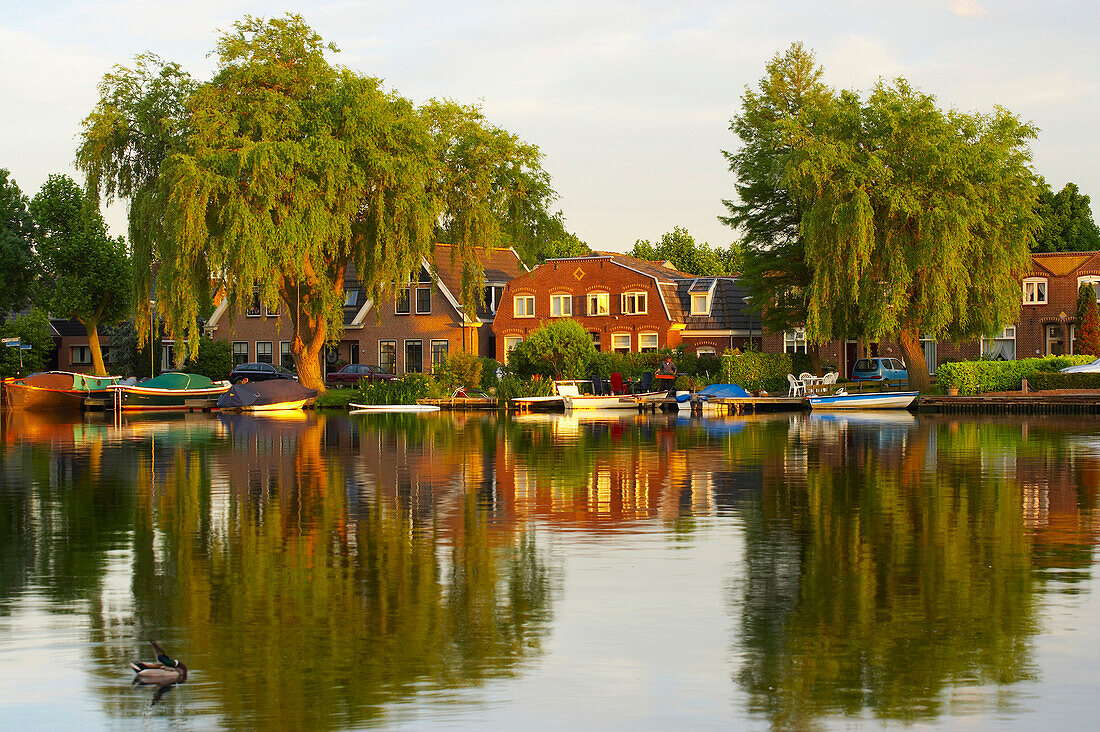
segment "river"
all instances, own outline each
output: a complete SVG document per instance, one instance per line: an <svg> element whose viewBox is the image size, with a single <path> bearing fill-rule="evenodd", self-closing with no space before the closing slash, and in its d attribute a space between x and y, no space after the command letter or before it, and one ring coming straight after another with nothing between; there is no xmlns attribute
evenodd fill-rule
<svg viewBox="0 0 1100 732"><path fill-rule="evenodd" d="M0 724L3 728L342 729L356 728L617 729L935 726L1092 728L1100 714L1100 641L1097 563L1100 420L1084 417L947 418L893 413L698 419L632 415L350 415L301 412L282 417L206 415L66 421L0 412ZM128 662L154 656L148 640L156 640L190 669L186 682L168 688L132 687Z"/></svg>

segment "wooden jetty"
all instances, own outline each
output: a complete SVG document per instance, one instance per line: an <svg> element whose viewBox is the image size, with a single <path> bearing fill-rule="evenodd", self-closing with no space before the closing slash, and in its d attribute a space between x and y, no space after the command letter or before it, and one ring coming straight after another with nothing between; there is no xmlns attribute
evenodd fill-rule
<svg viewBox="0 0 1100 732"><path fill-rule="evenodd" d="M743 397L707 399L706 403L694 397L691 401L691 413L700 415L704 409L712 413L731 415L753 414L767 412L798 411L808 409L808 402L802 397L790 397L769 396L765 397ZM641 413L654 412L660 407L671 406L678 408L679 404L675 398L663 397L641 397L634 399Z"/></svg>
<svg viewBox="0 0 1100 732"><path fill-rule="evenodd" d="M928 413L951 414L1100 414L1100 391L1078 393L1046 394L1042 392L1034 392L1026 394L951 396L921 395L918 404L918 411Z"/></svg>

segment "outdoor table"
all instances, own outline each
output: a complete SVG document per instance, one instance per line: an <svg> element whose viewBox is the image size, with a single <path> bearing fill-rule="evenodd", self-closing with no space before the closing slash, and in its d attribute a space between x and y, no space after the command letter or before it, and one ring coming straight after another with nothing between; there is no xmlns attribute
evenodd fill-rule
<svg viewBox="0 0 1100 732"><path fill-rule="evenodd" d="M803 377L801 380L807 393L818 393L824 377L816 376L811 376L809 377Z"/></svg>

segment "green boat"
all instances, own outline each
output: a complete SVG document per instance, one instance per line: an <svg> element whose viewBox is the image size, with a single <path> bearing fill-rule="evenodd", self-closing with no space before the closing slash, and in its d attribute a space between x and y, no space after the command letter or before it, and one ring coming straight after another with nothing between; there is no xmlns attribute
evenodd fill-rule
<svg viewBox="0 0 1100 732"><path fill-rule="evenodd" d="M124 411L148 410L158 410L162 411L177 410L210 409L216 407L218 397L229 389L231 385L228 381L213 382L205 376L175 372L171 372L131 385L120 384L110 388L116 394L116 403Z"/></svg>

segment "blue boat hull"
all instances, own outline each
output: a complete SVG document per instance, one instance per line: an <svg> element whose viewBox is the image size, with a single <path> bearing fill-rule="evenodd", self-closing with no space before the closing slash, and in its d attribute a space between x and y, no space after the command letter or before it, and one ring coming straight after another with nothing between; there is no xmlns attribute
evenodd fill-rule
<svg viewBox="0 0 1100 732"><path fill-rule="evenodd" d="M812 409L821 410L856 410L879 409L907 409L914 403L920 392L910 391L908 392L886 392L808 397L808 401Z"/></svg>

